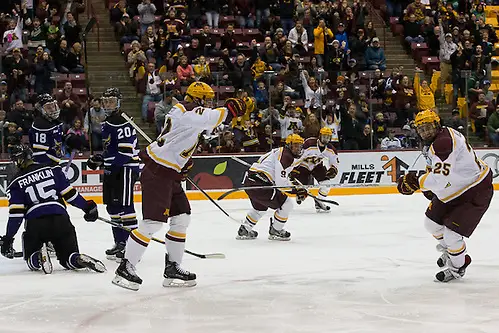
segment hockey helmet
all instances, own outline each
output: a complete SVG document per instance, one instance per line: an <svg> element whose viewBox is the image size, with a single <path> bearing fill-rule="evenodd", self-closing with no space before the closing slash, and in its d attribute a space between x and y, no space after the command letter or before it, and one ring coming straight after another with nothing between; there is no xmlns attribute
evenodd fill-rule
<svg viewBox="0 0 499 333"><path fill-rule="evenodd" d="M10 158L13 163L19 168L21 169L30 165L33 160L33 153L31 149L31 148L26 145L20 144L22 145L16 145L9 148Z"/></svg>
<svg viewBox="0 0 499 333"><path fill-rule="evenodd" d="M303 146L304 140L300 135L296 134L291 134L285 139L286 147L290 149L293 156L297 158L301 156L303 152Z"/></svg>
<svg viewBox="0 0 499 333"><path fill-rule="evenodd" d="M50 120L54 120L58 118L60 114L60 109L56 100L49 94L42 94L37 97L35 107L42 115Z"/></svg>
<svg viewBox="0 0 499 333"><path fill-rule="evenodd" d="M205 105L205 103L212 101L214 98L215 94L212 88L207 84L203 82L193 82L188 88L185 95L185 100L192 103L193 102L199 105Z"/></svg>
<svg viewBox="0 0 499 333"><path fill-rule="evenodd" d="M114 112L118 111L120 109L121 103L122 95L119 89L114 87L112 87L105 90L101 98L104 112L109 116L110 115Z"/></svg>
<svg viewBox="0 0 499 333"><path fill-rule="evenodd" d="M431 110L427 110L419 112L416 116L414 124L418 133L424 141L428 142L426 143L432 142L438 131L441 127L440 122L440 118L437 113Z"/></svg>
<svg viewBox="0 0 499 333"><path fill-rule="evenodd" d="M321 143L325 145L331 141L333 133L331 129L327 127L324 127L320 129L319 138Z"/></svg>

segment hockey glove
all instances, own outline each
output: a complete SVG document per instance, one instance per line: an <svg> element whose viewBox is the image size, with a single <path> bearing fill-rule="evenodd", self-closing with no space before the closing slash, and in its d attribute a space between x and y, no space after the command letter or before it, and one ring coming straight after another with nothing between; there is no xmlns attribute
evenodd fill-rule
<svg viewBox="0 0 499 333"><path fill-rule="evenodd" d="M294 169L289 173L288 177L292 184L297 186L300 185L299 182L300 171L296 169Z"/></svg>
<svg viewBox="0 0 499 333"><path fill-rule="evenodd" d="M188 161L181 170L180 173L181 177L181 181L185 181L187 179L188 175L188 174L193 166L193 162L192 158L188 160Z"/></svg>
<svg viewBox="0 0 499 333"><path fill-rule="evenodd" d="M298 204L300 204L305 200L308 195L308 193L307 189L303 188L298 188L294 190L294 192L296 195L296 199Z"/></svg>
<svg viewBox="0 0 499 333"><path fill-rule="evenodd" d="M4 235L6 236L0 236L0 251L3 256L9 259L13 259L14 257L15 251L13 247L14 238Z"/></svg>
<svg viewBox="0 0 499 333"><path fill-rule="evenodd" d="M89 200L88 199L86 208L84 210L85 214L84 217L85 221L90 222L94 222L98 219L99 215L98 216L98 211L96 203L92 200Z"/></svg>
<svg viewBox="0 0 499 333"><path fill-rule="evenodd" d="M101 154L97 154L95 155L90 157L87 161L87 165L91 170L95 170L102 166L104 162L104 159L102 155Z"/></svg>
<svg viewBox="0 0 499 333"><path fill-rule="evenodd" d="M420 188L419 183L418 177L413 173L409 173L399 178L397 188L399 192L400 193L404 195L411 195Z"/></svg>
<svg viewBox="0 0 499 333"><path fill-rule="evenodd" d="M232 116L232 118L236 118L242 116L246 113L246 104L242 99L236 98L227 98L225 102L224 107L228 109L228 110Z"/></svg>
<svg viewBox="0 0 499 333"><path fill-rule="evenodd" d="M427 199L431 201L434 198L435 194L431 191L423 191L423 194Z"/></svg>
<svg viewBox="0 0 499 333"><path fill-rule="evenodd" d="M338 172L338 169L333 164L326 172L326 178L329 179L333 179L337 176Z"/></svg>

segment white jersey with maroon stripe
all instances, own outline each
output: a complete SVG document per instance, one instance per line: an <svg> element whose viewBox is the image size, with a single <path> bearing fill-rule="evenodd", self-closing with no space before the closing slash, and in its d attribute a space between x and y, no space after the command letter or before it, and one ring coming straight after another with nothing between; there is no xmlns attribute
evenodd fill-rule
<svg viewBox="0 0 499 333"><path fill-rule="evenodd" d="M266 175L268 179L272 181L277 186L292 186L291 182L288 177L290 172L300 163L301 159L295 159L289 149L285 147L276 148L267 153L259 158L259 160L251 165L250 171L260 172Z"/></svg>
<svg viewBox="0 0 499 333"><path fill-rule="evenodd" d="M443 202L448 202L458 197L466 191L481 182L487 175L490 170L486 163L479 159L463 135L459 132L451 128L444 127L437 135L434 141L427 150L422 150L427 160L427 172L419 178L419 183L422 190L430 190Z"/></svg>
<svg viewBox="0 0 499 333"><path fill-rule="evenodd" d="M149 145L146 150L149 157L157 163L164 166L175 170L178 172L183 168L197 147L199 135L205 130L211 131L222 123L226 118L228 113L226 108L221 108L213 109L202 107L197 107L190 111L186 111L185 107L181 104L176 104L165 118L164 128L156 141Z"/></svg>
<svg viewBox="0 0 499 333"><path fill-rule="evenodd" d="M322 164L327 170L332 166L338 168L339 160L336 150L331 143L321 147L317 138L312 137L305 140L303 147L304 151L301 160L300 165L306 168L311 171L318 165Z"/></svg>

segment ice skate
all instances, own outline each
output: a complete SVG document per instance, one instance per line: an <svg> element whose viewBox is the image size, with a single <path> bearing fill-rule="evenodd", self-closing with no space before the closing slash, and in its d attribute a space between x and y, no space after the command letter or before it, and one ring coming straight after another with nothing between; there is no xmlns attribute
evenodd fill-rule
<svg viewBox="0 0 499 333"><path fill-rule="evenodd" d="M101 261L91 257L85 254L79 254L79 255L76 260L77 260L78 264L86 268L88 268L96 272L102 273L106 271L106 267L105 266Z"/></svg>
<svg viewBox="0 0 499 333"><path fill-rule="evenodd" d="M269 235L268 239L271 240L285 241L289 241L290 239L290 232L289 232L284 229L278 230L274 229L272 217L271 219L271 223L269 229Z"/></svg>
<svg viewBox="0 0 499 333"><path fill-rule="evenodd" d="M46 274L51 274L53 271L53 265L52 265L48 249L46 243L44 243L41 248L38 255L39 255L39 260L42 271Z"/></svg>
<svg viewBox="0 0 499 333"><path fill-rule="evenodd" d="M440 257L438 258L437 263L438 267L442 267L441 268L446 266L450 258L446 248L443 246L439 244L436 247L437 251L441 252L442 253Z"/></svg>
<svg viewBox="0 0 499 333"><path fill-rule="evenodd" d="M116 275L112 282L114 284L120 287L134 291L138 291L142 282L142 280L136 273L135 267L126 259L122 259L120 264L116 270Z"/></svg>
<svg viewBox="0 0 499 333"><path fill-rule="evenodd" d="M169 261L167 253L165 256L165 265L163 287L192 287L196 285L196 274L187 271L181 268L179 264L175 262Z"/></svg>
<svg viewBox="0 0 499 333"><path fill-rule="evenodd" d="M439 272L435 276L437 281L443 282L447 282L458 279L462 278L465 274L466 269L471 263L471 258L469 255L465 255L465 263L462 267L458 268L454 267L449 259L448 264L448 268L445 269Z"/></svg>
<svg viewBox="0 0 499 333"><path fill-rule="evenodd" d="M106 250L106 258L113 261L120 262L124 257L125 248L126 244L123 242L118 242L110 249Z"/></svg>
<svg viewBox="0 0 499 333"><path fill-rule="evenodd" d="M236 239L241 240L247 240L256 239L259 233L243 225L241 225L238 231L238 235L236 238Z"/></svg>
<svg viewBox="0 0 499 333"><path fill-rule="evenodd" d="M331 212L331 207L323 203L316 200L315 201L315 208L317 213L327 213Z"/></svg>
<svg viewBox="0 0 499 333"><path fill-rule="evenodd" d="M56 252L53 244L51 243L53 242L47 242L46 245L47 245L47 249L48 253L51 258L55 258L56 256Z"/></svg>

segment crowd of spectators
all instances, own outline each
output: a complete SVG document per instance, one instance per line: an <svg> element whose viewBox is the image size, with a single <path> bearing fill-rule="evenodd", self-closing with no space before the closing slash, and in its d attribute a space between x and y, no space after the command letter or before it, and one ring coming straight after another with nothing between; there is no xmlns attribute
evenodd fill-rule
<svg viewBox="0 0 499 333"><path fill-rule="evenodd" d="M82 134L82 138L86 138L85 130L82 126L85 100L76 94L68 76L84 73L84 58L82 54L81 36L82 28L78 21L78 16L85 11L85 2L81 0L1 0L0 5L0 36L2 36L0 89L0 123L3 129L1 138L3 151L13 144L26 139L26 135L38 111L33 107L37 95L47 93L55 96L61 109L61 119L64 123L64 130ZM84 146L88 147L88 140L84 139Z"/></svg>
<svg viewBox="0 0 499 333"><path fill-rule="evenodd" d="M400 67L387 72L386 59L372 22L368 19L371 7L365 0L343 1L280 0L260 1L239 0L195 1L120 0L110 7L110 18L129 69L130 78L142 98L142 120L155 123L157 131L161 131L164 118L175 103L182 102L182 94L191 82L202 81L214 86L217 98L214 104L222 104L225 98L235 96L245 99L248 113L227 126L205 134L198 148L198 152L216 152L265 151L283 144L284 138L291 133L298 133L305 138L318 135L320 128L325 126L332 129L334 144L341 149L380 149L412 148L418 145L412 121L418 109L418 100L429 88L425 81L415 89ZM388 142L385 138L397 138L398 145ZM397 127L397 131L389 131L389 127Z"/></svg>

